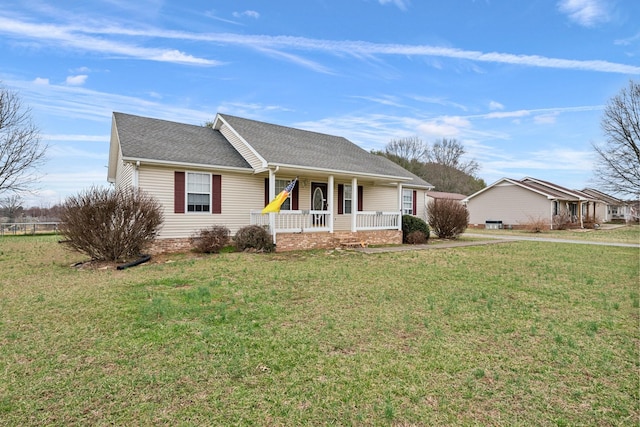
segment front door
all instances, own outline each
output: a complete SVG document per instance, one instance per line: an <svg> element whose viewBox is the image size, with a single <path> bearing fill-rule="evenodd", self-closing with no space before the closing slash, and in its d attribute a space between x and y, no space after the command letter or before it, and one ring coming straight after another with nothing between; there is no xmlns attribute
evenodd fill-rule
<svg viewBox="0 0 640 427"><path fill-rule="evenodd" d="M326 211L328 206L327 201L327 183L321 183L311 182L311 209L314 211ZM325 221L325 214L313 214L313 225L318 226L326 226Z"/></svg>

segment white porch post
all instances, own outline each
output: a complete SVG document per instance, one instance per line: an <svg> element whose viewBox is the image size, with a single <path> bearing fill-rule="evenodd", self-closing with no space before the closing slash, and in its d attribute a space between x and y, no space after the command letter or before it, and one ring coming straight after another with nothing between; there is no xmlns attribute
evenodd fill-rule
<svg viewBox="0 0 640 427"><path fill-rule="evenodd" d="M351 205L352 203L351 210L351 231L356 233L357 229L357 216L358 212L357 208L358 204L358 193L357 178L353 176L352 181L352 200Z"/></svg>
<svg viewBox="0 0 640 427"><path fill-rule="evenodd" d="M334 233L334 211L333 207L334 191L334 178L332 174L328 178L327 201L327 208L329 212L329 218L328 216L329 225L328 223L330 233Z"/></svg>
<svg viewBox="0 0 640 427"><path fill-rule="evenodd" d="M275 180L276 175L274 170L269 169L269 188L268 193L269 191L268 203L275 198L275 186L276 185ZM269 225L273 239L274 245L276 242L276 238L275 217L275 213L270 211L269 216Z"/></svg>
<svg viewBox="0 0 640 427"><path fill-rule="evenodd" d="M403 188L401 183L398 183L398 199L399 213L400 217L398 223L398 230L402 230L402 223L403 203Z"/></svg>

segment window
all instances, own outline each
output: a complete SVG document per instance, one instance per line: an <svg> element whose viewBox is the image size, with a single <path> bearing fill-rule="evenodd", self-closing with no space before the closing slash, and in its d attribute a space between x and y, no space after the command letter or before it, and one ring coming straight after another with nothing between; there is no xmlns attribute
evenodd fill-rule
<svg viewBox="0 0 640 427"><path fill-rule="evenodd" d="M346 214L351 214L352 212L352 185L346 184L344 185L343 194L343 213Z"/></svg>
<svg viewBox="0 0 640 427"><path fill-rule="evenodd" d="M276 179L275 184L275 193L276 195L283 191L291 181L290 180L280 179ZM282 210L291 210L291 193L290 193L283 203L280 208Z"/></svg>
<svg viewBox="0 0 640 427"><path fill-rule="evenodd" d="M553 215L559 215L560 213L560 206L558 201L554 201L553 204Z"/></svg>
<svg viewBox="0 0 640 427"><path fill-rule="evenodd" d="M403 189L402 208L402 213L408 215L413 215L414 213L413 192L414 194L413 190L407 189Z"/></svg>
<svg viewBox="0 0 640 427"><path fill-rule="evenodd" d="M210 212L211 194L211 175L206 173L194 173L188 172L187 177L186 189L187 195L187 212Z"/></svg>

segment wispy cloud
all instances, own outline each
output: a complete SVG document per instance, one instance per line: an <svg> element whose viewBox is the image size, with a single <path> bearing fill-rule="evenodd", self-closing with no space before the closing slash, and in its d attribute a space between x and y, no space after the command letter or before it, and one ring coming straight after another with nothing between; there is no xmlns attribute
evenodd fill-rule
<svg viewBox="0 0 640 427"><path fill-rule="evenodd" d="M260 15L257 11L249 10L245 10L247 11L239 12L233 12L233 16L237 18L247 17L255 19L259 19Z"/></svg>
<svg viewBox="0 0 640 427"><path fill-rule="evenodd" d="M277 55L284 60L291 61L325 74L332 71L315 61L303 58L287 51L312 52L368 60L386 56L445 58L480 62L517 65L531 67L578 70L609 73L640 74L640 66L623 64L600 60L579 60L547 57L536 55L524 55L496 52L485 52L429 45L384 44L359 41L338 41L285 36L246 35L230 33L193 33L149 28L145 29L104 25L98 25L90 27L30 23L0 16L0 34L5 34L15 38L26 38L57 47L74 48L92 52L133 57L146 60L170 62L192 65L220 65L224 62L193 56L174 48L163 49L143 47L133 43L127 43L94 37L98 35L126 36L146 39L154 38L241 46L248 49L255 49L269 55Z"/></svg>
<svg viewBox="0 0 640 427"><path fill-rule="evenodd" d="M152 61L169 62L192 65L204 65L209 66L220 65L221 62L193 56L175 49L149 48L90 36L98 33L87 27L51 24L38 24L0 16L0 33L19 39L28 39L59 48L68 49L72 48L87 51L119 56L130 57Z"/></svg>
<svg viewBox="0 0 640 427"><path fill-rule="evenodd" d="M582 26L588 27L592 27L602 23L608 22L610 19L609 13L606 2L601 0L560 0L558 3L558 8L560 12L566 14L570 20Z"/></svg>
<svg viewBox="0 0 640 427"><path fill-rule="evenodd" d="M389 4L393 4L403 11L407 11L409 4L410 6L410 0L378 0L381 5Z"/></svg>

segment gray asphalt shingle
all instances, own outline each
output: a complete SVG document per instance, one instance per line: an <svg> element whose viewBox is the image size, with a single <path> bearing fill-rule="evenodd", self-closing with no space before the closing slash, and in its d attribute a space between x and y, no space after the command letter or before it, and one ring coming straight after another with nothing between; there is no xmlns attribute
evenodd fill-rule
<svg viewBox="0 0 640 427"><path fill-rule="evenodd" d="M221 114L222 118L270 164L275 164L339 172L347 172L407 178L412 185L430 188L430 184L384 157L375 155L364 150L345 138L256 121L229 115ZM223 167L250 168L249 164L218 130L202 126L192 125L122 113L114 112L114 117L123 156L132 159L151 159L160 161Z"/></svg>

